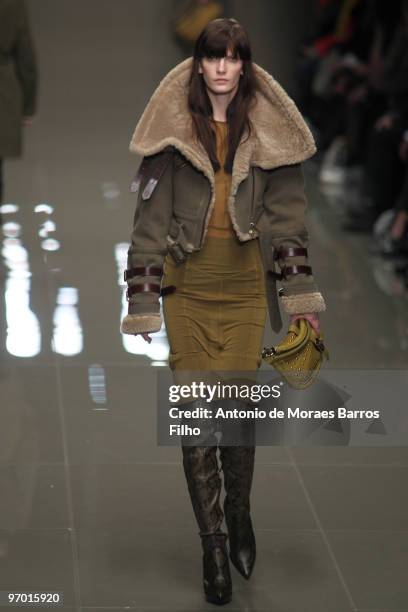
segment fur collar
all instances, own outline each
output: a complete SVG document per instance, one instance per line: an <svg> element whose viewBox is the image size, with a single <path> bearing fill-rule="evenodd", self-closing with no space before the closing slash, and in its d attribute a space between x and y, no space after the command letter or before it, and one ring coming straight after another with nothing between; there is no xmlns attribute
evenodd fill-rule
<svg viewBox="0 0 408 612"><path fill-rule="evenodd" d="M255 62L253 66L261 88L257 95L257 103L250 113L250 118L254 129L251 137L239 145L234 159L229 206L234 227L241 240L247 240L252 237L237 226L234 208L234 200L239 184L248 176L251 166L257 166L264 169L271 169L279 166L298 163L306 160L317 151L312 134L293 101L276 80ZM151 97L134 131L129 150L144 156L155 154L170 145L175 147L199 170L209 179L212 188L214 201L214 171L204 147L192 138L192 123L187 106L187 94L188 80L192 63L191 56L174 67L161 81ZM211 202L206 221L207 226L215 202Z"/></svg>

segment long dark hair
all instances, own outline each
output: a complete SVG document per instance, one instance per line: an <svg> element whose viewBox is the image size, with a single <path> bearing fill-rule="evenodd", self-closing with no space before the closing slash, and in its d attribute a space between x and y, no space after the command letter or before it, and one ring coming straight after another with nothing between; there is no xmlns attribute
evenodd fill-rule
<svg viewBox="0 0 408 612"><path fill-rule="evenodd" d="M228 148L224 168L226 172L231 173L236 150L246 129L249 138L251 131L251 123L248 116L249 109L255 102L255 93L258 87L252 64L252 55L248 36L245 30L234 18L219 18L211 21L202 31L195 44L192 67L189 83L188 105L193 121L193 128L195 132L195 137L199 139L207 152L215 172L221 168L217 158L215 133L211 123L213 112L212 105L207 92L203 75L199 73L199 61L205 57L216 57L221 58L227 55L229 49L233 57L243 60L242 72L237 91L227 108L226 112L228 128Z"/></svg>

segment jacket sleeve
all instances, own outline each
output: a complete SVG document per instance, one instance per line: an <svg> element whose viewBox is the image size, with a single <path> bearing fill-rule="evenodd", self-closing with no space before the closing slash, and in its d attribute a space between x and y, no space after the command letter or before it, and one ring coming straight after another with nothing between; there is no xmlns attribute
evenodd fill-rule
<svg viewBox="0 0 408 612"><path fill-rule="evenodd" d="M144 157L139 169L140 182L137 192L137 200L130 246L128 250L127 267L125 274L125 280L127 284L128 314L122 319L120 331L125 334L133 334L145 332L155 332L160 330L162 323L159 299L164 260L167 250L167 236L172 215L173 205L173 155L163 151L155 155ZM157 172L160 165L159 177Z"/></svg>
<svg viewBox="0 0 408 612"><path fill-rule="evenodd" d="M324 299L318 288L313 276L308 257L309 236L305 220L307 204L303 171L301 163L292 165L284 166L268 171L269 176L264 194L264 206L269 224L270 237L272 245L274 258L280 269L280 273L271 272L283 285L279 292L284 311L289 314L325 311L326 307Z"/></svg>

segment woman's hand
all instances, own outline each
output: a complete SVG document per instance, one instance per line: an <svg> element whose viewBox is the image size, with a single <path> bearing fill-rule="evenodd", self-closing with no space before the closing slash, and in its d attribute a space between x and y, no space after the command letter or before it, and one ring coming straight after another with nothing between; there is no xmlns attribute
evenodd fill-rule
<svg viewBox="0 0 408 612"><path fill-rule="evenodd" d="M290 315L290 324L291 324L298 319L303 318L308 320L318 335L319 333L320 335L320 324L319 320L318 313L303 313L299 314L294 314Z"/></svg>
<svg viewBox="0 0 408 612"><path fill-rule="evenodd" d="M149 333L147 332L143 333L137 334L139 333L134 334L135 336L140 335L144 338L143 339L149 343L151 343L152 339L149 335Z"/></svg>

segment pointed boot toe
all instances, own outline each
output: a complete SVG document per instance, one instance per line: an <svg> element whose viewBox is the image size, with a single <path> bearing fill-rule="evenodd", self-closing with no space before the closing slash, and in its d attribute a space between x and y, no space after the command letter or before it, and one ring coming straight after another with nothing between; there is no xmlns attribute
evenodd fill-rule
<svg viewBox="0 0 408 612"><path fill-rule="evenodd" d="M232 584L229 565L228 552L226 546L226 536L222 533L215 536L207 536L203 537L203 547L204 551L203 558L203 583L206 600L211 603L218 605L223 605L230 602L232 598Z"/></svg>
<svg viewBox="0 0 408 612"><path fill-rule="evenodd" d="M230 559L234 566L243 577L248 580L252 573L255 564L256 556L256 544L255 535L252 526L252 522L249 513L242 515L228 516L228 529L230 536Z"/></svg>
<svg viewBox="0 0 408 612"><path fill-rule="evenodd" d="M231 554L230 557L232 563L239 573L247 580L249 580L253 570L255 563L256 557L256 553L254 550L250 550L246 548L242 548L236 555Z"/></svg>
<svg viewBox="0 0 408 612"><path fill-rule="evenodd" d="M221 531L221 526L224 516L219 501L222 486L216 454L217 446L183 446L183 463L194 512L199 526L203 552L203 583L206 601L218 605L223 605L232 600L232 587L228 551L226 544L227 535Z"/></svg>
<svg viewBox="0 0 408 612"><path fill-rule="evenodd" d="M224 502L224 511L228 532L230 548L230 559L234 566L243 577L248 580L252 574L256 557L256 542L250 514L250 493L254 468L255 446L221 446L220 450L226 495Z"/></svg>

